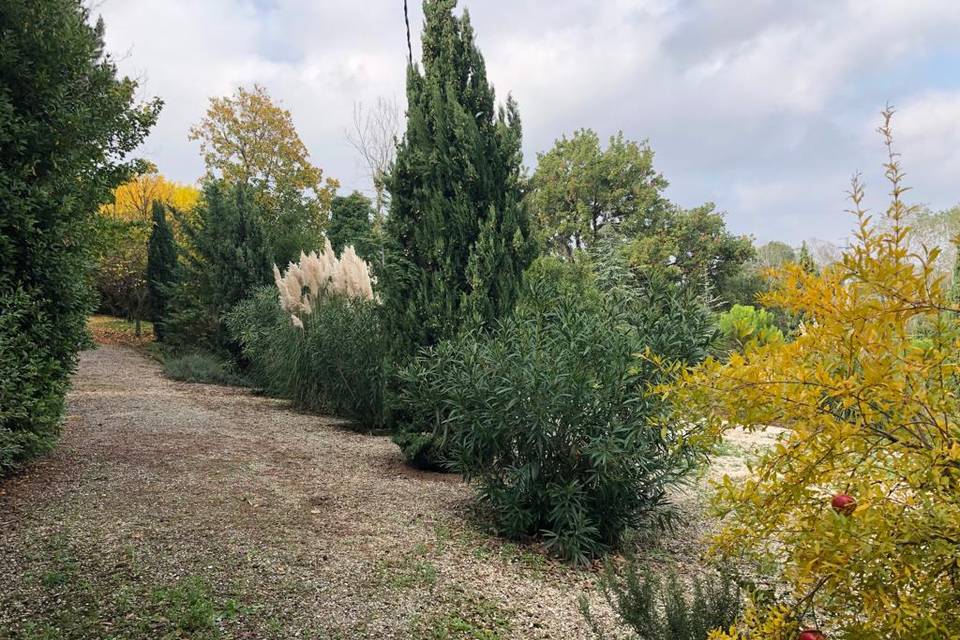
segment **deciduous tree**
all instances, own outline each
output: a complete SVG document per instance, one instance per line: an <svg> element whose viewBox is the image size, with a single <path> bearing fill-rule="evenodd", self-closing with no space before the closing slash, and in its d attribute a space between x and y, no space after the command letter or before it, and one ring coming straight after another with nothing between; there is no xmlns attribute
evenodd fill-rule
<svg viewBox="0 0 960 640"><path fill-rule="evenodd" d="M386 181L396 154L396 148L400 134L401 110L395 99L379 97L372 108L365 110L362 103L354 104L353 129L347 133L347 140L357 151L367 169L375 194L374 200L377 226L381 225L388 205Z"/></svg>
<svg viewBox="0 0 960 640"><path fill-rule="evenodd" d="M306 147L295 129L291 113L274 102L264 87L255 84L251 90L240 86L232 96L210 98L210 105L204 118L190 130L190 139L199 141L207 169L207 178L219 178L230 184L241 184L252 188L268 219L294 214L299 208L305 208L314 224L321 228L325 224L330 202L338 185L332 178L324 181L321 169L311 163Z"/></svg>
<svg viewBox="0 0 960 640"><path fill-rule="evenodd" d="M653 152L646 143L626 140L621 132L610 138L606 149L601 148L599 136L591 129L580 129L571 138L561 137L549 152L538 154L537 168L531 180L528 201L542 240L553 252L570 257L574 250L588 247L597 241L599 233L606 227L617 227L631 219L641 226L657 226L669 203L661 196L668 183L653 167Z"/></svg>

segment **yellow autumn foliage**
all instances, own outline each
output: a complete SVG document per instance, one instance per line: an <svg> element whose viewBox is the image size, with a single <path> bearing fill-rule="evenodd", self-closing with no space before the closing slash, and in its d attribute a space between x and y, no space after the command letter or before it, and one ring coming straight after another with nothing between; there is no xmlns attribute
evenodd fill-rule
<svg viewBox="0 0 960 640"><path fill-rule="evenodd" d="M261 203L272 211L280 211L289 206L289 199L302 200L301 204L309 209L314 223L322 227L326 220L339 182L331 178L324 180L322 170L311 163L308 150L297 132L290 111L275 103L264 87L255 84L251 90L240 86L231 96L211 98L204 118L190 129L189 138L200 142L208 178L221 178L230 183L248 184L254 188Z"/></svg>
<svg viewBox="0 0 960 640"><path fill-rule="evenodd" d="M95 278L95 285L100 297L101 309L108 312L133 318L140 318L144 313L147 300L146 285L146 268L149 237L153 228L152 209L154 201L173 206L188 222L200 196L200 191L194 186L178 183L167 179L153 169L130 179L114 190L112 202L103 205L99 210L98 240L96 247L97 268ZM176 237L182 240L183 232L178 219L169 217Z"/></svg>
<svg viewBox="0 0 960 640"><path fill-rule="evenodd" d="M101 215L118 220L128 221L151 222L153 202L158 201L172 206L179 211L184 213L192 211L200 199L200 191L196 187L169 180L155 172L146 172L115 188L113 201L101 207Z"/></svg>
<svg viewBox="0 0 960 640"><path fill-rule="evenodd" d="M722 480L716 502L725 525L713 541L714 552L773 566L786 590L780 601L789 607L751 608L733 631L712 633L713 640L796 638L802 626L819 626L829 639L959 639L960 635L960 375L960 311L948 300L948 285L934 269L937 249L912 252L901 165L892 145L889 109L879 130L887 144L886 176L891 186L891 201L882 224L873 220L862 207L864 191L856 178L850 195L859 225L855 240L839 262L814 275L790 264L775 274L776 285L761 302L798 313L804 324L792 341L757 344L725 362L709 360L665 390L686 415L703 419L705 438L717 438L736 426L750 430L783 429L776 445L753 462L748 479ZM831 498L843 492L858 502L854 513L846 516L831 509Z"/></svg>

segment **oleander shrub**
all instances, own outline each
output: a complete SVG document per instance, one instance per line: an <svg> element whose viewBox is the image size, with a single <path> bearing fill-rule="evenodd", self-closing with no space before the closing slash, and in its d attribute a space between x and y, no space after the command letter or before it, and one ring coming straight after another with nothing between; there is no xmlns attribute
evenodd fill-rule
<svg viewBox="0 0 960 640"><path fill-rule="evenodd" d="M684 324L682 320L710 316L695 298L685 298L665 281L636 284L631 292L602 291L596 296L557 296L544 278L534 277L525 282L524 302L489 334L467 333L427 350L399 372L398 409L418 423L433 426L433 447L440 447L450 466L475 483L500 532L512 538L541 534L549 548L562 557L582 563L618 544L626 528L669 525L672 518L666 488L684 478L700 454L683 441L684 425L662 422L666 409L660 396L648 392L649 385L661 382L662 367L655 363L657 354L673 362L679 354L704 354L713 333L706 320ZM662 321L675 327L668 337L657 334Z"/></svg>
<svg viewBox="0 0 960 640"><path fill-rule="evenodd" d="M378 302L374 299L367 266L348 246L338 261L328 241L324 253L301 256L300 262L290 265L283 276L276 270L276 287L263 287L228 313L225 321L249 363L247 374L269 394L290 399L297 407L349 418L368 428L380 427L383 417L385 340Z"/></svg>
<svg viewBox="0 0 960 640"><path fill-rule="evenodd" d="M729 566L721 566L718 571L695 577L685 583L680 579L675 568L671 568L664 579L646 567L641 567L634 558L629 558L624 566L618 569L611 561L607 562L600 577L600 586L604 599L615 613L620 624L633 632L629 637L639 640L706 640L713 629L728 629L739 617L743 604L741 589L737 577ZM595 636L601 640L607 637L601 624L592 614L587 600L581 597L580 608Z"/></svg>
<svg viewBox="0 0 960 640"><path fill-rule="evenodd" d="M437 404L441 400L426 383L441 374L435 371L430 377L402 375L390 377L388 391L389 418L392 430L392 439L399 447L407 462L417 468L435 471L449 471L451 467L445 447L437 428L444 414ZM536 295L522 295L516 304L520 313L534 314L547 309L560 299L577 299L581 307L600 312L601 296L591 264L584 253L577 261L572 262L553 256L541 256L534 261L524 274L524 291L536 291Z"/></svg>

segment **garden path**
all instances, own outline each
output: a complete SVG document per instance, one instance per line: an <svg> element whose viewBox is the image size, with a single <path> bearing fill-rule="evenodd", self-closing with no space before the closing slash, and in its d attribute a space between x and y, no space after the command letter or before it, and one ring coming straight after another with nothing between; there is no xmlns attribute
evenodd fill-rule
<svg viewBox="0 0 960 640"><path fill-rule="evenodd" d="M163 377L159 365L132 348L113 344L83 353L69 396L65 430L57 448L0 485L0 637L33 638L183 637L204 638L588 638L577 605L579 594L593 591L595 572L573 568L485 534L470 516L468 488L455 476L419 472L406 466L389 438L352 432L341 421L292 411L284 403L235 388L175 382Z"/></svg>

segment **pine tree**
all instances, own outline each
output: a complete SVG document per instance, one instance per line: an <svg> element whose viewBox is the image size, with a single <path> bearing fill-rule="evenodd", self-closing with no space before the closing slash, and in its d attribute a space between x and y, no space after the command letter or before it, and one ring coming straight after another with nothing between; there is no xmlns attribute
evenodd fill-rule
<svg viewBox="0 0 960 640"><path fill-rule="evenodd" d="M487 82L484 59L474 42L474 33L466 10L459 19L452 13L457 0L424 0L423 69L412 63L407 67L407 130L398 148L394 168L388 180L392 208L386 223L385 270L382 280L382 294L396 354L401 360L422 346L432 345L468 327L486 328L513 307L523 270L536 253L523 203L520 190L521 128L516 103L508 97L505 107L496 108L493 88Z"/></svg>
<svg viewBox="0 0 960 640"><path fill-rule="evenodd" d="M263 228L263 210L253 197L249 187L242 185L227 185L219 181L208 181L204 188L203 198L194 215L198 221L192 226L182 219L188 247L181 265L183 272L170 303L174 311L170 312L165 322L166 337L181 345L196 346L238 354L239 349L229 336L223 323L223 316L258 287L272 283L272 248Z"/></svg>
<svg viewBox="0 0 960 640"><path fill-rule="evenodd" d="M176 281L177 247L171 228L167 221L165 207L161 202L154 202L152 210L153 225L148 245L146 274L150 301L151 319L153 323L155 339L162 342L164 338L164 324L169 308L170 289Z"/></svg>

